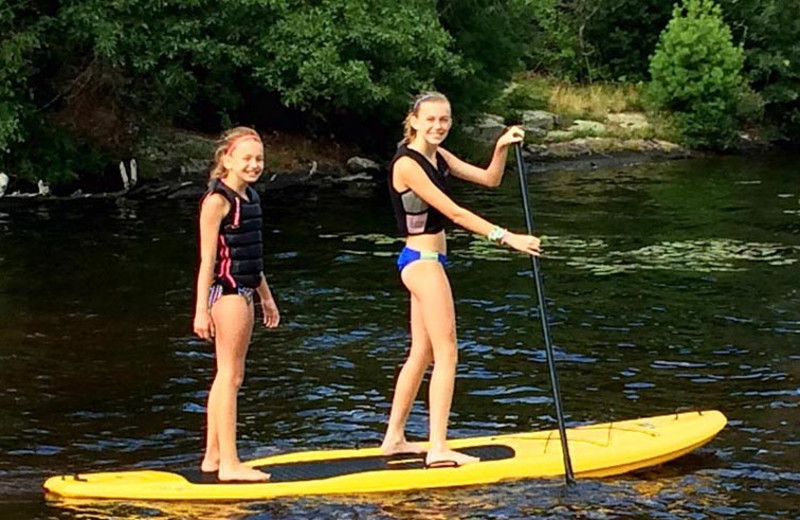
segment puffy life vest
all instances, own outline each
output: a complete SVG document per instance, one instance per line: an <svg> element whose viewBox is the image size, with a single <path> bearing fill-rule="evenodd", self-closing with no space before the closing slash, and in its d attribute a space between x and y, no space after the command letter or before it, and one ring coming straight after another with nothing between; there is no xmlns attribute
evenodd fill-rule
<svg viewBox="0 0 800 520"><path fill-rule="evenodd" d="M221 195L230 203L230 210L220 225L217 252L214 273L214 283L233 289L241 287L257 288L260 284L263 270L262 210L257 192L251 186L246 187L247 199L243 198L220 179L215 179L204 197L217 193Z"/></svg>
<svg viewBox="0 0 800 520"><path fill-rule="evenodd" d="M401 157L409 157L417 163L436 187L449 196L447 181L449 174L449 167L443 156L437 152L437 164L435 168L420 152L409 148L404 144L399 147L389 169L389 184L390 198L392 203L399 232L403 235L435 234L443 230L448 219L435 208L431 207L415 193L410 188L402 192L395 191L392 180L395 164Z"/></svg>

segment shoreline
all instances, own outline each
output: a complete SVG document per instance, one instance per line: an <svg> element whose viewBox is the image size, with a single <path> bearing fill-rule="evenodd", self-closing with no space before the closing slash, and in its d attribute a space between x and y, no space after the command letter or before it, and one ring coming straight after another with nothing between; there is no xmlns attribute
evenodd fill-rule
<svg viewBox="0 0 800 520"><path fill-rule="evenodd" d="M106 191L86 192L78 189L69 194L54 194L30 191L9 190L0 200L41 201L124 199L141 200L197 198L205 192L208 161L197 157L209 157L214 141L207 137L185 132L175 132L182 139L177 142L173 134L169 140L156 139L139 150L142 175L139 183L134 182L125 190L123 178L109 179L106 183L117 188ZM259 183L263 191L338 189L362 195L366 191L370 191L385 178L388 162L380 163L357 156L344 159L355 150L294 136L278 140L268 135L264 140L268 162L263 178ZM708 157L710 154L687 149L672 143L651 139L625 139L588 137L546 144L526 144L523 154L529 173L539 173L561 171L575 171L634 166L641 164ZM768 149L760 148L740 151L731 155L757 155ZM270 161L270 157L280 157L280 164ZM301 164L309 164L308 168L301 168ZM273 171L277 165L282 171Z"/></svg>

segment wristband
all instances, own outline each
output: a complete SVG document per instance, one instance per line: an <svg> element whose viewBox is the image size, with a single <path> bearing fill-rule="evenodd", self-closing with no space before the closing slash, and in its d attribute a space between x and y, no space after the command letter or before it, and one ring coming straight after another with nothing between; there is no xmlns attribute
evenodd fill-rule
<svg viewBox="0 0 800 520"><path fill-rule="evenodd" d="M496 243L500 243L505 236L508 231L498 226L494 226L487 236L488 240Z"/></svg>

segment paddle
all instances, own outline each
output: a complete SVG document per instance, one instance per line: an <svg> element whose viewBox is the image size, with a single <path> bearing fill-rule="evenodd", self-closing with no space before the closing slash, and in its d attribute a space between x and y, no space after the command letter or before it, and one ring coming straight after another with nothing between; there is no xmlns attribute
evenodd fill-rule
<svg viewBox="0 0 800 520"><path fill-rule="evenodd" d="M559 386L554 357L547 311L538 257L530 256L537 291L539 308L545 345L547 363L548 367L561 442L565 472L566 483L570 485L575 483L568 446ZM522 156L521 143L515 143L515 153L523 206L528 234L533 234L533 228L532 213L528 197L528 188L524 162Z"/></svg>

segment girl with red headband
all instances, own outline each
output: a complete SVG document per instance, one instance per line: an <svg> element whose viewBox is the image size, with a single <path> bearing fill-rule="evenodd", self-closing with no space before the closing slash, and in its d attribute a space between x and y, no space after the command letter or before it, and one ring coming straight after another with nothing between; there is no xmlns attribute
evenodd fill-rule
<svg viewBox="0 0 800 520"><path fill-rule="evenodd" d="M269 475L246 465L239 460L236 443L237 393L243 381L245 359L254 323L254 293L258 294L264 326L275 328L281 318L263 272L262 214L258 193L250 186L259 179L263 171L264 152L260 137L252 128L238 127L224 133L215 151L209 187L201 202L199 222L200 234L200 263L197 280L194 332L203 339L215 341L216 373L208 396L207 411L207 442L201 468L204 472L217 472L219 481L260 481L269 479Z"/></svg>
<svg viewBox="0 0 800 520"><path fill-rule="evenodd" d="M466 454L451 450L447 443L447 431L456 375L457 352L455 312L451 289L446 272L446 249L445 222L450 221L489 240L529 255L539 255L540 240L535 236L513 233L493 224L458 205L450 198L447 181L450 176L488 187L498 187L503 176L509 146L523 141L524 130L516 126L508 128L497 140L490 164L485 168L479 168L463 161L441 146L452 126L451 105L444 95L433 92L421 95L414 102L405 120L405 136L389 168L389 189L399 231L405 238L405 246L398 258L397 264L401 279L410 294L411 342L408 358L398 376L387 430L381 447L384 454L424 451L422 447L406 440L404 428L425 371L433 364L429 388L429 446L425 460L429 467L462 465L479 460Z"/></svg>

